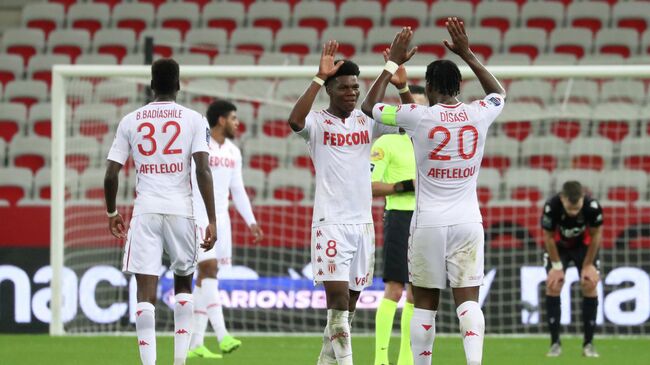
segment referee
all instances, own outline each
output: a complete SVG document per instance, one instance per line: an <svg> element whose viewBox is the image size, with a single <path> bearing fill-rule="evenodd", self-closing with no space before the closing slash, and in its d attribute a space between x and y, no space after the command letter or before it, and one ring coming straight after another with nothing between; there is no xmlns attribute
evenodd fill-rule
<svg viewBox="0 0 650 365"><path fill-rule="evenodd" d="M548 321L551 337L551 346L547 356L556 357L561 354L560 331L561 306L560 301L560 295L564 282L564 273L569 263L573 262L578 270L583 297L582 316L584 330L583 357L600 357L593 345L598 303L597 288L599 277L597 253L600 246L603 217L602 209L598 201L584 194L581 184L576 181L568 181L563 184L561 192L547 201L542 214L541 223L544 233L544 240L546 251L544 258L546 268L548 275L546 283L546 305Z"/></svg>
<svg viewBox="0 0 650 365"><path fill-rule="evenodd" d="M386 200L384 219L383 278L385 285L384 296L376 312L376 324L375 365L388 365L388 349L397 305L406 286L407 292L406 301L401 318L401 342L397 365L411 365L413 361L410 344L410 322L414 309L413 298L408 278L408 264L407 260L408 242L412 214L415 207L414 182L416 165L413 148L410 138L405 134L389 134L378 138L372 148L371 160L372 166L372 193L374 197L385 196ZM412 84L409 88L416 103L427 105L423 87Z"/></svg>

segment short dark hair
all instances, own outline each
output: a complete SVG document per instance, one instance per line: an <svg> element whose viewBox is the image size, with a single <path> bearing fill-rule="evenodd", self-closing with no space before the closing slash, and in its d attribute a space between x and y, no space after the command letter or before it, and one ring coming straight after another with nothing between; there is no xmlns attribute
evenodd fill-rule
<svg viewBox="0 0 650 365"><path fill-rule="evenodd" d="M445 95L452 96L457 96L460 92L460 86L462 79L459 68L453 61L447 60L437 60L432 62L427 66L426 75L426 83L434 90Z"/></svg>
<svg viewBox="0 0 650 365"><path fill-rule="evenodd" d="M411 94L425 94L425 89L423 86L417 85L409 85L409 87Z"/></svg>
<svg viewBox="0 0 650 365"><path fill-rule="evenodd" d="M152 79L151 85L153 90L158 94L172 94L178 91L179 79L179 66L177 62L170 58L162 58L164 59L159 59L154 62L151 67Z"/></svg>
<svg viewBox="0 0 650 365"><path fill-rule="evenodd" d="M209 105L206 115L210 128L212 128L217 124L220 117L226 117L233 111L237 110L236 106L232 103L226 100L216 100Z"/></svg>
<svg viewBox="0 0 650 365"><path fill-rule="evenodd" d="M563 185L561 194L566 198L573 204L577 203L584 195L583 189L581 184L577 181L566 181Z"/></svg>
<svg viewBox="0 0 650 365"><path fill-rule="evenodd" d="M335 64L341 61L343 61L343 63L336 73L330 77L325 80L325 87L329 84L331 80L333 80L339 76L359 76L360 72L359 67L357 64L350 60L336 60Z"/></svg>

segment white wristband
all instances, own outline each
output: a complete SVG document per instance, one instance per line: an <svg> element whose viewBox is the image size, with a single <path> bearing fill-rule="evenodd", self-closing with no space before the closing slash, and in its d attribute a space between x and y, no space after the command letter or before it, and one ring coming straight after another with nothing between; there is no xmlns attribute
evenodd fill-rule
<svg viewBox="0 0 650 365"><path fill-rule="evenodd" d="M119 214L117 210L115 210L115 211L111 213L107 212L106 215L107 213L107 217L111 218L117 216Z"/></svg>
<svg viewBox="0 0 650 365"><path fill-rule="evenodd" d="M558 262L551 262L551 268L554 270L563 270L563 265L561 261L556 261Z"/></svg>
<svg viewBox="0 0 650 365"><path fill-rule="evenodd" d="M321 86L323 86L325 82L325 81L320 78L317 76L316 76L311 80L314 82L320 85Z"/></svg>
<svg viewBox="0 0 650 365"><path fill-rule="evenodd" d="M394 62L389 60L389 61L386 62L384 69L393 75L395 74L399 67L399 65Z"/></svg>
<svg viewBox="0 0 650 365"><path fill-rule="evenodd" d="M409 92L410 90L408 86L408 85L403 88L398 90L399 92L399 94L403 94Z"/></svg>

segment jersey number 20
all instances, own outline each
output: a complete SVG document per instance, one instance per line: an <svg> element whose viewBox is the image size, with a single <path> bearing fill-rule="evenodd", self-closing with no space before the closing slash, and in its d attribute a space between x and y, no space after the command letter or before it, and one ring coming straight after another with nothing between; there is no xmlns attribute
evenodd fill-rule
<svg viewBox="0 0 650 365"><path fill-rule="evenodd" d="M475 155L477 149L478 137L478 130L474 127L470 125L466 125L461 128L458 133L458 151L460 156L465 160L470 159ZM451 156L438 154L449 142L451 138L451 132L446 128L442 126L437 126L429 131L429 139L433 139L437 133L441 133L444 135L444 139L430 152L429 159L432 160L447 161L451 159ZM464 138L465 132L469 132L472 136L470 140L472 144L469 154L465 149Z"/></svg>
<svg viewBox="0 0 650 365"><path fill-rule="evenodd" d="M155 132L154 124L147 122L138 125L137 131L141 132L144 128L148 129L147 133L142 136L144 140L148 141L150 145L150 149L146 150L141 143L138 146L138 151L145 156L151 156L157 151L157 144L153 136ZM162 130L163 133L167 133L171 126L174 129L173 134L169 141L163 150L163 154L167 155L174 154L178 154L182 153L182 149L173 149L171 147L181 132L181 128L178 122L174 121L168 121L163 125Z"/></svg>

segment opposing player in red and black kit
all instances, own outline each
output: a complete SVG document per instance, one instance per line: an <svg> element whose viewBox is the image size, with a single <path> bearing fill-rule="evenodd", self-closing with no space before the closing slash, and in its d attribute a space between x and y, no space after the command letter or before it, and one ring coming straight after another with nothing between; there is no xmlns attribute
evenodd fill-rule
<svg viewBox="0 0 650 365"><path fill-rule="evenodd" d="M597 286L599 279L597 253L600 246L603 220L603 211L598 201L585 194L580 183L576 181L569 181L564 183L561 192L547 201L544 207L541 224L544 231L544 240L546 251L544 258L548 276L546 284L546 303L548 322L551 335L551 347L546 356L555 357L561 355L561 345L559 337L561 312L560 299L560 293L564 283L564 273L568 265L572 261L578 269L583 296L582 315L584 329L583 356L590 357L600 356L595 350L593 344L598 302L597 293Z"/></svg>

